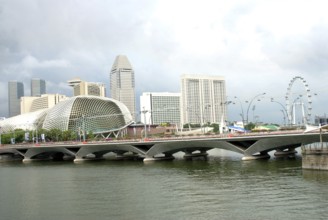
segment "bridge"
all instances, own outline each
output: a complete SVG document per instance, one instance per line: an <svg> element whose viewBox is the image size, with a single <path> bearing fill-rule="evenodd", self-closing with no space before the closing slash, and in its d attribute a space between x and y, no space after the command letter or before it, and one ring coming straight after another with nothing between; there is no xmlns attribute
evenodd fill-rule
<svg viewBox="0 0 328 220"><path fill-rule="evenodd" d="M0 147L0 158L12 158L21 159L23 162L44 159L62 160L66 158L70 158L76 162L87 160L104 159L106 154L110 153L114 153L117 159L129 157L142 159L145 161L174 159L173 153L184 152L184 158L189 159L195 157L202 156L206 157L209 150L217 148L235 152L243 155L242 160L247 160L263 158L270 158L269 152L275 151L274 156L293 155L296 153L295 149L304 145L323 141L328 142L328 133L322 133L320 138L320 133L314 133L279 133L259 134L231 136L178 137L174 138L141 140L110 141L59 143L26 144L4 145Z"/></svg>

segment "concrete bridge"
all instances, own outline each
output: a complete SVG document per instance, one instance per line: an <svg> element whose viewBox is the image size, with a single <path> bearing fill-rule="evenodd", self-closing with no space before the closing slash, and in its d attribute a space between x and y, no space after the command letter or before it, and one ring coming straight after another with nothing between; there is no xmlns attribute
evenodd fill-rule
<svg viewBox="0 0 328 220"><path fill-rule="evenodd" d="M270 158L268 152L275 151L274 156L280 156L293 155L296 153L295 148L320 141L320 133L276 133L274 134L244 135L229 137L210 136L198 137L182 137L163 139L153 139L145 141L141 140L129 141L112 141L63 143L47 143L28 145L8 145L0 147L0 158L14 158L22 159L23 162L44 159L62 160L66 158L70 158L76 162L85 160L104 159L104 155L111 153L115 154L117 159L129 157L140 158L146 161L157 160L174 159L173 154L180 152L184 152L185 159L201 156L207 157L207 151L216 148L235 152L243 155L242 159L247 160L263 158ZM328 133L322 133L322 141L328 142Z"/></svg>

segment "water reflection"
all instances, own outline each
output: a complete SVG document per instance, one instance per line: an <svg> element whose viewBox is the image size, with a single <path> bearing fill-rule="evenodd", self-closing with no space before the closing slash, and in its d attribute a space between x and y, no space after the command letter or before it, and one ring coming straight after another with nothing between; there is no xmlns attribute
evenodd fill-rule
<svg viewBox="0 0 328 220"><path fill-rule="evenodd" d="M26 164L20 163L0 163L0 188L0 211L2 219L69 219L89 219L93 218L106 219L280 219L324 219L328 217L327 211L328 191L326 185L328 178L328 172L305 171L301 169L301 158L297 157L293 159L275 159L252 161L240 161L240 155L217 153L221 156L211 154L207 160L200 159L189 161L184 161L181 156L172 161L159 161L145 164L141 161L95 161L77 164L69 162L38 162Z"/></svg>

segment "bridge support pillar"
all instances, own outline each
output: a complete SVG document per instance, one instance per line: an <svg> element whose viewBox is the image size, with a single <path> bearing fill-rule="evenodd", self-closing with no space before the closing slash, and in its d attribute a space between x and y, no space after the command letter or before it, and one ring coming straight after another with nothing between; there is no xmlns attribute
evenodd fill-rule
<svg viewBox="0 0 328 220"><path fill-rule="evenodd" d="M275 157L295 157L295 154L298 152L294 149L296 148L291 147L293 148L288 148L287 150L277 149L275 153L274 154Z"/></svg>
<svg viewBox="0 0 328 220"><path fill-rule="evenodd" d="M24 163L28 163L33 161L34 160L28 157L23 157L25 158L21 161Z"/></svg>
<svg viewBox="0 0 328 220"><path fill-rule="evenodd" d="M164 156L152 157L146 157L142 160L145 162L157 161L170 160L174 160L175 158L172 154L168 153L165 153Z"/></svg>
<svg viewBox="0 0 328 220"><path fill-rule="evenodd" d="M204 159L207 159L208 153L207 154L206 150L201 150L197 153L193 153L193 151L185 151L184 159L188 160L192 160L192 158L200 157L204 157Z"/></svg>
<svg viewBox="0 0 328 220"><path fill-rule="evenodd" d="M77 158L77 157L72 161L75 163L79 163L85 161L85 159L83 158Z"/></svg>
<svg viewBox="0 0 328 220"><path fill-rule="evenodd" d="M260 152L260 154L252 155L244 155L244 157L242 157L243 162L244 161L251 160L266 159L269 159L270 157L270 155L266 152Z"/></svg>

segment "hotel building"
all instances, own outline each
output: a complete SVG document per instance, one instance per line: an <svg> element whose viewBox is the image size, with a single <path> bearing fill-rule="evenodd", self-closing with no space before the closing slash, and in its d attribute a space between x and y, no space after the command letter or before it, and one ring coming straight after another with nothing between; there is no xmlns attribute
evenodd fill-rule
<svg viewBox="0 0 328 220"><path fill-rule="evenodd" d="M141 118L141 122L147 124L156 124L167 123L180 125L180 97L181 97L180 93L167 93L169 92L156 93L144 92L140 98L140 112L142 113Z"/></svg>
<svg viewBox="0 0 328 220"><path fill-rule="evenodd" d="M224 77L220 76L206 75L194 75L186 74L181 76L181 124L183 125L188 123L197 124L216 123L220 124L222 120L225 121L227 117L226 98L226 90L225 81Z"/></svg>

